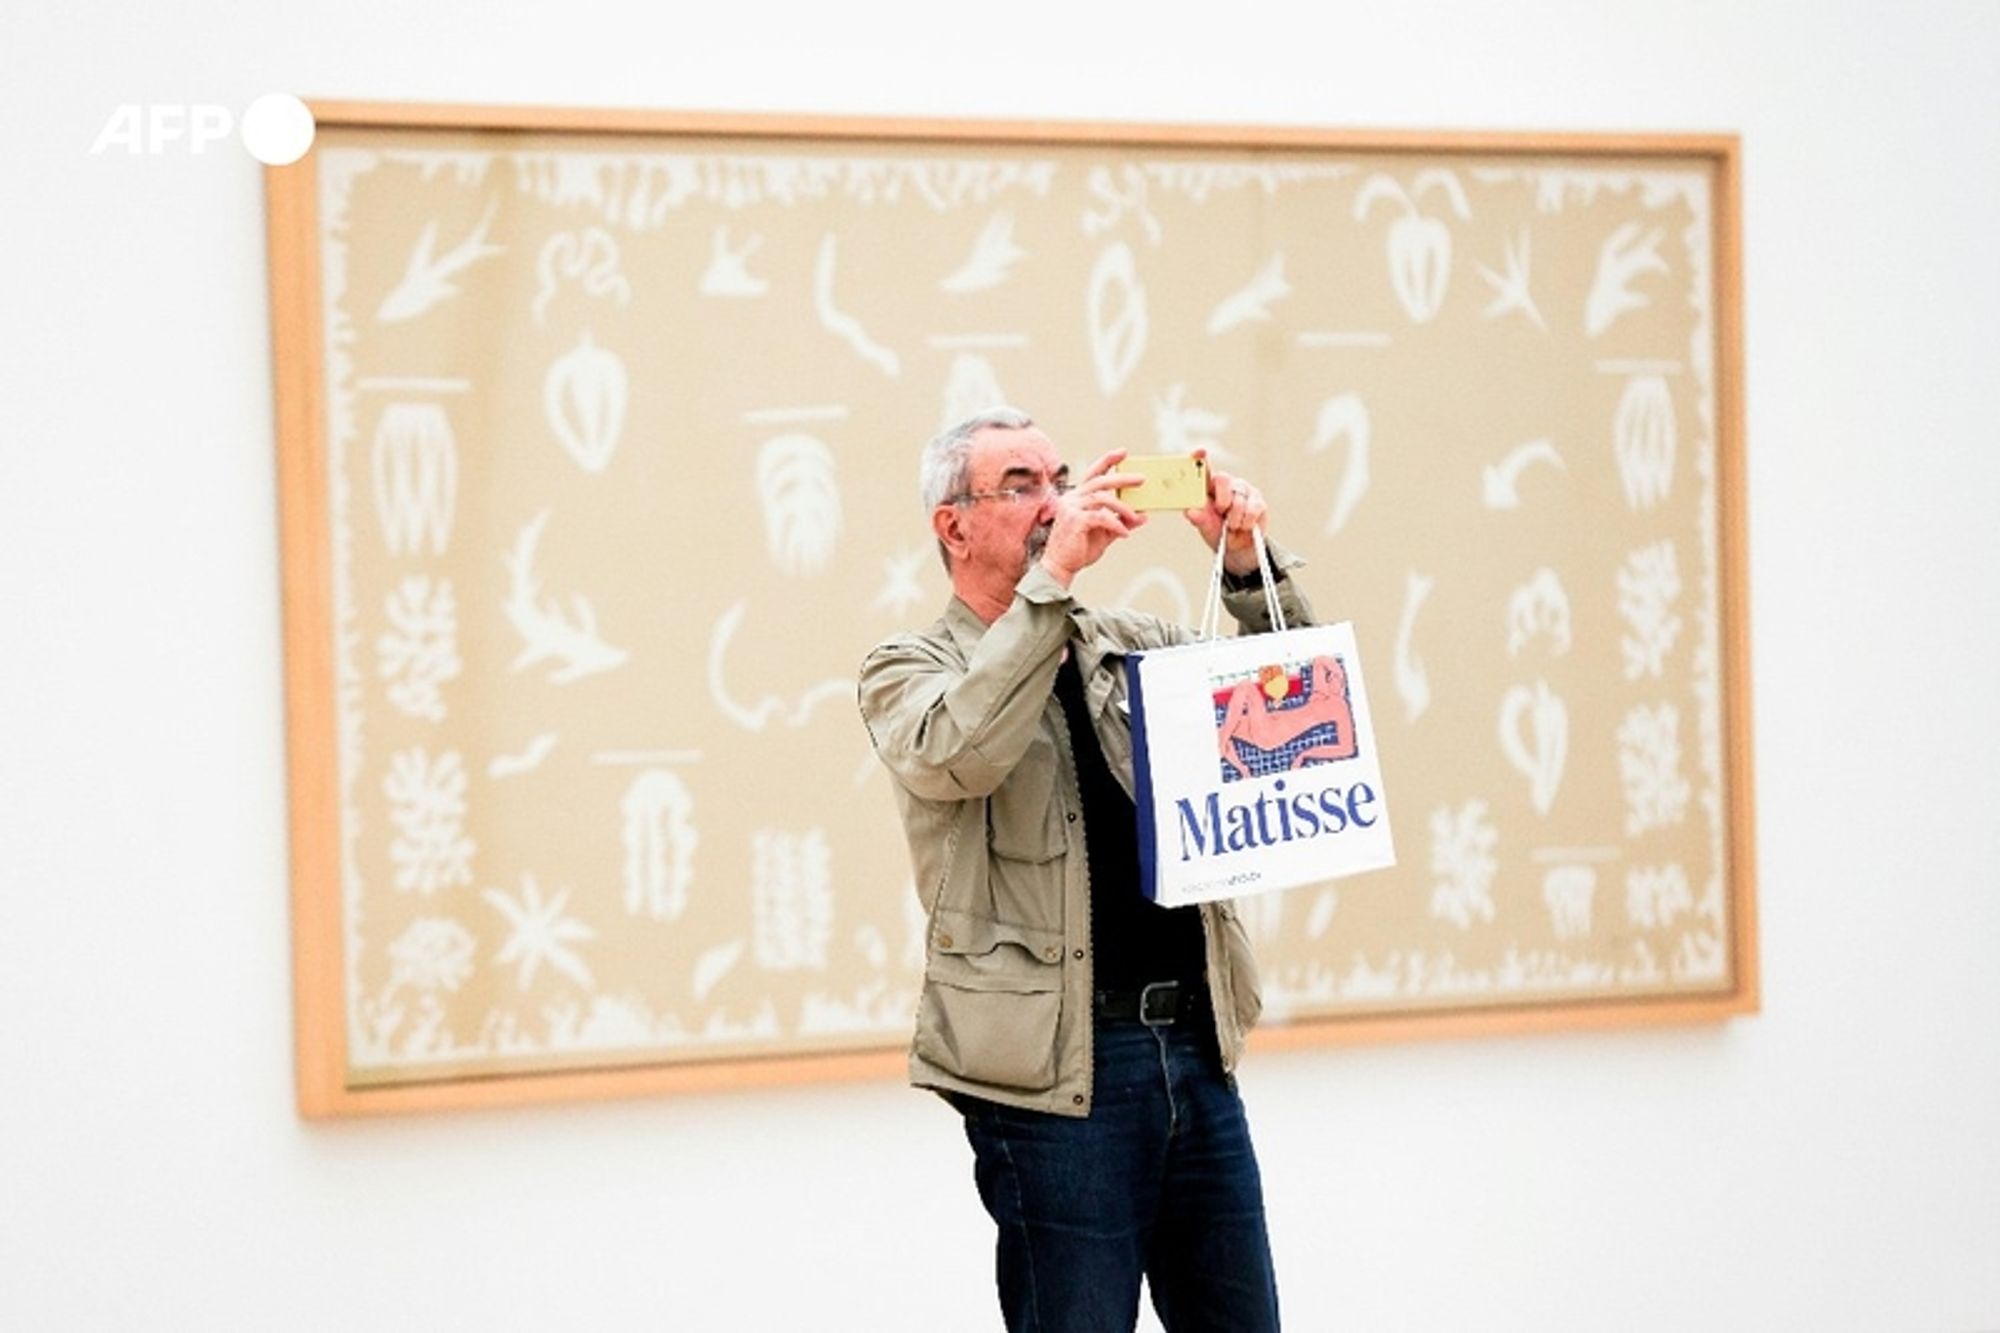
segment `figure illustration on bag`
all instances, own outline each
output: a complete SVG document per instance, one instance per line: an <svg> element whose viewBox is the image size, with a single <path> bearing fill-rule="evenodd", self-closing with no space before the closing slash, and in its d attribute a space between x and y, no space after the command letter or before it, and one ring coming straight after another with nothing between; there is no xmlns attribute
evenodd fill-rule
<svg viewBox="0 0 2000 1333"><path fill-rule="evenodd" d="M1220 680L1214 695L1217 734L1224 781L1234 781L1354 757L1358 751L1345 667L1337 657L1325 654L1289 669L1274 664L1230 684Z"/></svg>

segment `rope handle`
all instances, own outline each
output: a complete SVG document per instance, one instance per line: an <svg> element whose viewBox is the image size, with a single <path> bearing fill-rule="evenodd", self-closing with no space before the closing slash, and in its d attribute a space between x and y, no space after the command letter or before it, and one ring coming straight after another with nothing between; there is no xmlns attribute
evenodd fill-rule
<svg viewBox="0 0 2000 1333"><path fill-rule="evenodd" d="M1227 543L1226 534L1218 541L1201 617L1197 625L1197 636L1202 641L1212 641L1219 637L1222 606L1222 584ZM1275 585L1276 579L1261 527L1252 530L1267 611L1273 629L1283 633L1288 627Z"/></svg>

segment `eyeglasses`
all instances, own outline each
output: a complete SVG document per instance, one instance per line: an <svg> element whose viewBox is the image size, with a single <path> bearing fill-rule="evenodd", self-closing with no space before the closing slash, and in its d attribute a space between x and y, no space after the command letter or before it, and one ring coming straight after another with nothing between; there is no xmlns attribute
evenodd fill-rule
<svg viewBox="0 0 2000 1333"><path fill-rule="evenodd" d="M997 500L1009 504L1039 504L1049 496L1061 497L1074 490L1074 485L1066 480L1049 482L1034 482L1019 486L980 492L969 492L954 498L952 504L971 503L986 500Z"/></svg>

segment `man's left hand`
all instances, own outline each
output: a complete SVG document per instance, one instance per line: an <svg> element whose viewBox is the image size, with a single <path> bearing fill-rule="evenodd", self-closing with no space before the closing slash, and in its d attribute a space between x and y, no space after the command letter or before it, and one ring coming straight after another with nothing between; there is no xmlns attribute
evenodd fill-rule
<svg viewBox="0 0 2000 1333"><path fill-rule="evenodd" d="M1212 551L1219 541L1227 541L1223 562L1225 570L1234 575L1247 575L1258 568L1253 530L1266 528L1268 508L1260 491L1245 480L1212 468L1209 472L1209 502L1207 506L1184 511L1186 518L1200 533Z"/></svg>

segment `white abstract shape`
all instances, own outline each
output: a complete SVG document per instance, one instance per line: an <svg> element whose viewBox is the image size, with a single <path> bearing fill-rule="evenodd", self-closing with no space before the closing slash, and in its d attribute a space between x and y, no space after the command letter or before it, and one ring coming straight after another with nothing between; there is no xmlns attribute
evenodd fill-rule
<svg viewBox="0 0 2000 1333"><path fill-rule="evenodd" d="M1216 412L1185 405L1185 385L1177 382L1154 400L1154 420L1156 451L1163 454L1185 454L1204 449L1213 459L1228 460L1234 456L1221 444L1220 433L1228 426L1228 417Z"/></svg>
<svg viewBox="0 0 2000 1333"><path fill-rule="evenodd" d="M443 256L433 256L437 238L437 221L427 222L409 257L402 279L378 307L377 320L383 323L401 322L417 317L458 292L451 278L478 260L504 253L504 247L486 244L486 236L499 201L491 200L473 232Z"/></svg>
<svg viewBox="0 0 2000 1333"><path fill-rule="evenodd" d="M621 257L617 239L604 229L592 226L576 231L556 232L545 241L537 259L538 289L532 305L532 317L537 325L543 324L547 308L563 280L579 281L586 295L612 298L620 307L630 306L631 288L621 269Z"/></svg>
<svg viewBox="0 0 2000 1333"><path fill-rule="evenodd" d="M1552 568L1542 567L1510 596L1508 611L1508 649L1510 657L1518 657L1520 651L1538 635L1545 635L1550 639L1552 655L1562 656L1571 649L1571 605L1556 573Z"/></svg>
<svg viewBox="0 0 2000 1333"><path fill-rule="evenodd" d="M1683 622L1673 608L1682 588L1673 540L1667 539L1631 551L1616 575L1618 607L1629 631L1620 637L1626 680L1663 676L1665 657L1677 640Z"/></svg>
<svg viewBox="0 0 2000 1333"><path fill-rule="evenodd" d="M955 355L947 377L942 427L954 426L988 409L1005 404L1006 400L998 383L996 371L988 358L972 353L960 353Z"/></svg>
<svg viewBox="0 0 2000 1333"><path fill-rule="evenodd" d="M693 820L694 799L680 776L667 769L651 769L636 776L621 799L623 904L629 915L643 915L657 921L674 921L684 913L693 879L693 858L699 839Z"/></svg>
<svg viewBox="0 0 2000 1333"><path fill-rule="evenodd" d="M1429 823L1432 838L1431 871L1436 877L1429 906L1431 917L1448 921L1462 929L1469 929L1475 919L1492 922L1496 913L1491 889L1498 867L1494 854L1499 833L1487 817L1488 807L1483 800L1470 800L1456 810L1444 805L1433 811Z"/></svg>
<svg viewBox="0 0 2000 1333"><path fill-rule="evenodd" d="M1519 507L1518 478L1527 467L1536 462L1550 463L1560 470L1566 470L1566 465L1552 442L1546 439L1538 439L1515 446L1498 465L1488 465L1482 469L1482 498L1484 506L1491 510L1511 510Z"/></svg>
<svg viewBox="0 0 2000 1333"><path fill-rule="evenodd" d="M578 346L553 361L543 384L543 405L548 425L571 458L588 473L602 473L619 443L628 404L628 378L623 359L610 350L595 346L588 328L582 332Z"/></svg>
<svg viewBox="0 0 2000 1333"><path fill-rule="evenodd" d="M696 1001L705 1001L714 988L733 968L744 953L745 942L739 939L709 948L697 958L692 974L692 992Z"/></svg>
<svg viewBox="0 0 2000 1333"><path fill-rule="evenodd" d="M1338 533L1370 486L1370 455L1372 430L1369 412L1358 393L1346 392L1326 400L1319 410L1314 433L1308 445L1308 452L1318 455L1344 436L1348 442L1346 463L1324 531L1329 536Z"/></svg>
<svg viewBox="0 0 2000 1333"><path fill-rule="evenodd" d="M707 665L707 679L712 699L723 716L749 731L762 731L775 716L790 727L803 727L820 704L838 699L852 700L854 686L852 680L838 677L826 679L800 693L790 706L777 696L767 695L751 706L740 705L731 696L727 687L728 673L725 664L729 645L747 609L747 602L738 600L720 616L712 633Z"/></svg>
<svg viewBox="0 0 2000 1333"><path fill-rule="evenodd" d="M454 518L458 466L454 434L443 407L435 403L409 402L388 404L379 418L371 450L371 471L376 512L387 548L392 555L444 553Z"/></svg>
<svg viewBox="0 0 2000 1333"><path fill-rule="evenodd" d="M1413 723L1426 711L1432 698L1426 666L1414 651L1414 626L1422 606L1434 586L1434 579L1411 570L1406 573L1406 590L1396 638L1394 670L1395 684L1406 711L1406 721Z"/></svg>
<svg viewBox="0 0 2000 1333"><path fill-rule="evenodd" d="M1633 926L1646 929L1668 928L1692 908L1692 896L1684 871L1678 863L1656 866L1636 866L1628 870L1625 882L1627 919Z"/></svg>
<svg viewBox="0 0 2000 1333"><path fill-rule="evenodd" d="M1531 801L1539 814L1546 815L1551 808L1565 769L1567 753L1567 707L1544 680L1538 680L1532 689L1522 686L1510 690L1503 700L1499 716L1499 737L1502 750L1510 765L1529 779Z"/></svg>
<svg viewBox="0 0 2000 1333"><path fill-rule="evenodd" d="M888 947L881 931L872 924L865 924L855 931L855 945L870 967L879 970L886 966L888 958Z"/></svg>
<svg viewBox="0 0 2000 1333"><path fill-rule="evenodd" d="M1135 576L1111 603L1116 606L1136 609L1140 599L1150 591L1156 590L1164 596L1169 604L1167 613L1162 614L1161 618L1177 624L1188 624L1192 619L1192 608L1186 588L1177 574L1165 567L1153 567Z"/></svg>
<svg viewBox="0 0 2000 1333"><path fill-rule="evenodd" d="M1330 887L1321 890L1316 896L1306 922L1306 937L1315 940L1324 936L1334 920L1339 904L1339 895L1336 889Z"/></svg>
<svg viewBox="0 0 2000 1333"><path fill-rule="evenodd" d="M1419 173L1408 192L1390 176L1378 174L1369 177L1357 193L1354 208L1355 220L1364 221L1375 202L1386 198L1401 205L1405 212L1390 225L1385 245L1391 284L1400 304L1413 322L1426 323L1438 314L1449 285L1452 256L1452 235L1445 221L1420 213L1417 200L1433 188L1442 190L1460 219L1471 217L1463 189L1452 172L1434 169Z"/></svg>
<svg viewBox="0 0 2000 1333"><path fill-rule="evenodd" d="M1248 322L1265 322L1271 319L1270 304L1291 295L1291 290L1284 276L1284 254L1280 252L1272 255L1245 286L1219 303L1208 319L1206 329L1210 335L1218 335Z"/></svg>
<svg viewBox="0 0 2000 1333"><path fill-rule="evenodd" d="M699 284L699 290L705 295L728 298L753 298L763 296L769 289L768 280L753 276L748 269L748 258L762 245L762 234L752 234L739 249L732 246L727 225L717 225L713 230L710 258Z"/></svg>
<svg viewBox="0 0 2000 1333"><path fill-rule="evenodd" d="M520 775L534 770L542 764L558 744L558 732L543 732L534 737L519 755L498 755L489 761L486 770L487 778L496 780Z"/></svg>
<svg viewBox="0 0 2000 1333"><path fill-rule="evenodd" d="M1627 803L1625 830L1630 837L1654 828L1683 823L1691 787L1679 771L1678 709L1669 702L1650 707L1642 706L1629 710L1618 731L1619 767Z"/></svg>
<svg viewBox="0 0 2000 1333"><path fill-rule="evenodd" d="M523 527L506 562L510 578L510 593L503 610L525 644L509 668L516 673L551 658L561 665L547 677L552 684L567 684L584 677L617 668L627 660L627 651L609 645L598 636L594 612L589 601L579 594L571 597L575 621L569 620L555 600L539 601L540 583L533 572L536 549L551 511L544 510Z"/></svg>
<svg viewBox="0 0 2000 1333"><path fill-rule="evenodd" d="M595 931L581 921L563 915L571 893L567 887L545 902L533 875L523 871L521 893L518 899L492 887L481 891L483 899L506 919L511 932L495 959L500 964L514 963L517 968L517 989L524 991L531 986L536 971L543 963L588 990L595 986L590 970L568 945L595 938Z"/></svg>
<svg viewBox="0 0 2000 1333"><path fill-rule="evenodd" d="M952 294L964 294L991 289L1001 284L1009 277L1012 266L1027 253L1013 241L1013 215L1001 211L990 218L976 238L972 254L960 267L940 282L941 291Z"/></svg>
<svg viewBox="0 0 2000 1333"><path fill-rule="evenodd" d="M895 352L871 340L857 319L838 310L834 304L833 283L838 241L833 233L822 236L815 269L815 308L822 327L848 343L863 359L876 366L892 379L900 375L900 360Z"/></svg>
<svg viewBox="0 0 2000 1333"><path fill-rule="evenodd" d="M759 965L767 972L825 970L833 917L833 899L828 846L823 831L815 828L801 834L771 829L758 830L752 838L752 953Z"/></svg>
<svg viewBox="0 0 2000 1333"><path fill-rule="evenodd" d="M392 977L383 997L400 990L457 992L469 977L474 967L475 943L470 933L456 920L443 917L418 917L388 946Z"/></svg>
<svg viewBox="0 0 2000 1333"><path fill-rule="evenodd" d="M471 859L477 847L464 832L467 778L460 754L454 750L444 751L434 762L421 746L393 753L383 786L396 832L389 847L394 889L428 896L448 887L472 883Z"/></svg>
<svg viewBox="0 0 2000 1333"><path fill-rule="evenodd" d="M1597 872L1591 865L1562 865L1549 868L1543 879L1543 897L1549 912L1553 930L1559 941L1586 938L1591 934L1592 904L1597 885Z"/></svg>
<svg viewBox="0 0 2000 1333"><path fill-rule="evenodd" d="M407 574L385 598L384 615L390 627L377 637L377 674L386 684L387 698L401 714L436 722L446 716L439 686L458 677L463 667L456 648L456 611L451 580L439 579L434 587L428 576Z"/></svg>
<svg viewBox="0 0 2000 1333"><path fill-rule="evenodd" d="M1668 265L1657 252L1663 238L1662 230L1656 227L1641 236L1642 223L1629 221L1612 233L1601 247L1594 278L1586 301L1585 322L1587 337L1596 338L1606 331L1620 314L1650 304L1650 298L1634 290L1632 284L1643 272L1667 273Z"/></svg>
<svg viewBox="0 0 2000 1333"><path fill-rule="evenodd" d="M806 434L788 434L770 439L760 449L757 461L757 485L763 516L768 551L776 568L790 575L814 575L826 569L842 528L842 508L832 452L820 440Z"/></svg>
<svg viewBox="0 0 2000 1333"><path fill-rule="evenodd" d="M869 606L873 609L886 610L899 620L907 615L910 609L924 601L924 595L918 576L932 555L922 547L904 549L884 562L884 583Z"/></svg>
<svg viewBox="0 0 2000 1333"><path fill-rule="evenodd" d="M1509 241L1504 254L1505 274L1497 273L1483 265L1479 266L1480 273L1495 289L1495 297L1482 313L1485 319L1496 319L1514 311L1522 312L1539 328L1546 330L1546 324L1530 293L1530 234L1525 228L1519 233L1518 242Z"/></svg>
<svg viewBox="0 0 2000 1333"><path fill-rule="evenodd" d="M1093 238L1114 228L1128 213L1136 217L1151 244L1158 245L1163 237L1162 227L1149 208L1147 180L1144 172L1134 165L1128 164L1119 169L1122 189L1107 166L1097 166L1092 169L1086 182L1088 192L1096 201L1087 208L1082 221L1085 238Z"/></svg>
<svg viewBox="0 0 2000 1333"><path fill-rule="evenodd" d="M1628 502L1635 511L1646 511L1667 500L1671 492L1677 447L1676 415L1666 378L1656 375L1638 375L1628 381L1614 419L1614 452Z"/></svg>
<svg viewBox="0 0 2000 1333"><path fill-rule="evenodd" d="M1087 328L1099 388L1106 397L1114 395L1132 373L1145 349L1148 335L1147 295L1138 277L1132 250L1122 242L1116 242L1102 250L1090 276L1087 299Z"/></svg>

